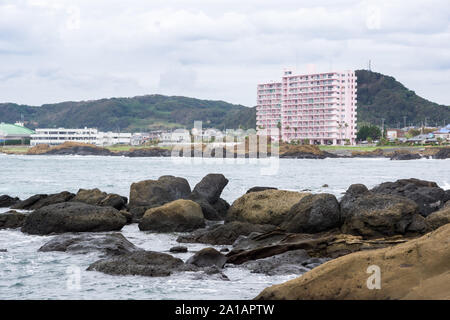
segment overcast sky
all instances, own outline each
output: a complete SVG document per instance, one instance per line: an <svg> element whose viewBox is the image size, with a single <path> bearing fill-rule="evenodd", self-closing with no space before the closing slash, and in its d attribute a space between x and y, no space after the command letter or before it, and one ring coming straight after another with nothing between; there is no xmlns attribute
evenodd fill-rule
<svg viewBox="0 0 450 320"><path fill-rule="evenodd" d="M227 101L248 106L256 105L256 83L280 78L283 69L289 67L304 72L314 67L316 71L342 70L367 68L368 60L372 59L372 70L391 75L421 96L438 103L450 105L450 0L393 0L385 1L331 0L327 1L275 0L123 0L0 0L0 102L12 102L38 105L69 100L87 100L107 97L130 96L158 93Z"/></svg>

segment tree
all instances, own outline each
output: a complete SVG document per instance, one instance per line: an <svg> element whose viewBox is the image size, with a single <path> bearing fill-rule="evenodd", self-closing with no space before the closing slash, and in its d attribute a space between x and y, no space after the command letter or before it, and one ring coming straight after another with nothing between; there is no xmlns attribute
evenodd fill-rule
<svg viewBox="0 0 450 320"><path fill-rule="evenodd" d="M368 141L369 137L372 141L375 140L379 140L381 136L381 132L380 128L374 125L369 124L365 124L365 125L360 126L357 133L357 140L360 141Z"/></svg>

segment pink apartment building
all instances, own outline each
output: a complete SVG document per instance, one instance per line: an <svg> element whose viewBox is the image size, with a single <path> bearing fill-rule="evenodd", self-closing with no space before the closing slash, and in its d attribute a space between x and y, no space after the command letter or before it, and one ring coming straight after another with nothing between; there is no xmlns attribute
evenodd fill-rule
<svg viewBox="0 0 450 320"><path fill-rule="evenodd" d="M356 119L357 115L356 108L356 76L354 71L319 73L299 75L293 75L291 71L285 71L281 81L261 84L257 85L257 110L256 121L258 134L266 134L274 139L278 139L278 129L280 132L282 140L288 142L309 140L309 144L330 144L337 145L349 143L353 145L356 139Z"/></svg>

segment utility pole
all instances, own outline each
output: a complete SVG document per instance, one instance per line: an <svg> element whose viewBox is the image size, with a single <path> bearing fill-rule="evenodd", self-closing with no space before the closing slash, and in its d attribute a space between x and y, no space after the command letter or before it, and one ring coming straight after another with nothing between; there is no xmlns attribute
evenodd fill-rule
<svg viewBox="0 0 450 320"><path fill-rule="evenodd" d="M406 128L406 118L408 117L404 116L403 115L404 124L404 128Z"/></svg>
<svg viewBox="0 0 450 320"><path fill-rule="evenodd" d="M382 138L384 138L384 123L385 119L384 118L380 119L382 120Z"/></svg>

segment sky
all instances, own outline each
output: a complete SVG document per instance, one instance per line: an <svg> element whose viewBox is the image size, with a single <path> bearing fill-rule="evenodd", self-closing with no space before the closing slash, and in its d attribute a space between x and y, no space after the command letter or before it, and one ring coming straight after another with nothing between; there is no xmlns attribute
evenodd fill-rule
<svg viewBox="0 0 450 320"><path fill-rule="evenodd" d="M391 75L421 96L437 103L450 105L450 2L446 0L379 0L375 1L341 0L148 0L0 0L0 101L34 105L49 103L154 94L177 95L223 101L250 106L256 105L256 84L280 79L283 69L290 68L301 74L311 70L327 72L334 70L367 69L369 59L373 71Z"/></svg>

